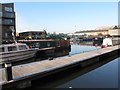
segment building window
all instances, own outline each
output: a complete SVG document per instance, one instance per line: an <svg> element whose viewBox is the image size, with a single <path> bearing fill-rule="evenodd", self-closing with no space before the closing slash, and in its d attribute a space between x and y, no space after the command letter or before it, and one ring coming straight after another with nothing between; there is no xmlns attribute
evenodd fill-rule
<svg viewBox="0 0 120 90"><path fill-rule="evenodd" d="M10 26L9 29L12 31L14 28L14 26Z"/></svg>
<svg viewBox="0 0 120 90"><path fill-rule="evenodd" d="M5 11L7 11L12 12L12 8L10 7L5 7Z"/></svg>
<svg viewBox="0 0 120 90"><path fill-rule="evenodd" d="M12 31L11 27L15 27L14 26L6 25L8 26L3 26L3 30L7 30L5 31L9 32L7 31L11 32L12 32Z"/></svg>
<svg viewBox="0 0 120 90"><path fill-rule="evenodd" d="M12 32L9 32L8 34L8 38L12 38L13 40Z"/></svg>
<svg viewBox="0 0 120 90"><path fill-rule="evenodd" d="M4 24L12 24L13 22L13 20L9 19L4 19Z"/></svg>
<svg viewBox="0 0 120 90"><path fill-rule="evenodd" d="M2 17L2 12L0 12L0 17Z"/></svg>
<svg viewBox="0 0 120 90"><path fill-rule="evenodd" d="M2 34L2 37L12 39L12 32L10 32Z"/></svg>
<svg viewBox="0 0 120 90"><path fill-rule="evenodd" d="M5 16L8 17L14 17L14 13L5 13Z"/></svg>

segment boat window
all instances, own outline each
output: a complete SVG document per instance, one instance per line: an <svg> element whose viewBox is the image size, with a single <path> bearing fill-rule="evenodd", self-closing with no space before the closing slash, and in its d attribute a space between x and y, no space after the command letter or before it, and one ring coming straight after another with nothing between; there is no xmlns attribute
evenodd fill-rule
<svg viewBox="0 0 120 90"><path fill-rule="evenodd" d="M0 48L0 52L4 52L4 48L2 48L4 47Z"/></svg>
<svg viewBox="0 0 120 90"><path fill-rule="evenodd" d="M8 46L8 51L16 51L17 50L16 46L10 46L9 48Z"/></svg>
<svg viewBox="0 0 120 90"><path fill-rule="evenodd" d="M41 47L40 46L40 43L36 43L35 46L37 48Z"/></svg>
<svg viewBox="0 0 120 90"><path fill-rule="evenodd" d="M48 41L47 46L50 47L50 43Z"/></svg>
<svg viewBox="0 0 120 90"><path fill-rule="evenodd" d="M28 48L24 45L20 45L19 48L19 50L24 50Z"/></svg>

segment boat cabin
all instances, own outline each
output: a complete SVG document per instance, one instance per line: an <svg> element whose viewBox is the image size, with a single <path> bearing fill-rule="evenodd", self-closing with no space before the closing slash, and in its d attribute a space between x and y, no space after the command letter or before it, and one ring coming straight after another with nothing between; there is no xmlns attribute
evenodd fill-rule
<svg viewBox="0 0 120 90"><path fill-rule="evenodd" d="M9 52L13 51L26 50L30 48L25 44L21 44L17 43L19 44L5 44L7 45L3 44L5 45L0 45L0 52Z"/></svg>

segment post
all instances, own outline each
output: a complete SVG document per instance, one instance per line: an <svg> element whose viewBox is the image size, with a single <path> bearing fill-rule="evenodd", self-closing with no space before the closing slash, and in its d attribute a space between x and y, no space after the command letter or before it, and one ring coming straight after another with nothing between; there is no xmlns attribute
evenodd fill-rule
<svg viewBox="0 0 120 90"><path fill-rule="evenodd" d="M50 57L49 60L53 60L53 57Z"/></svg>
<svg viewBox="0 0 120 90"><path fill-rule="evenodd" d="M12 74L12 66L11 62L6 62L5 65L5 70L6 80L9 81L13 79Z"/></svg>

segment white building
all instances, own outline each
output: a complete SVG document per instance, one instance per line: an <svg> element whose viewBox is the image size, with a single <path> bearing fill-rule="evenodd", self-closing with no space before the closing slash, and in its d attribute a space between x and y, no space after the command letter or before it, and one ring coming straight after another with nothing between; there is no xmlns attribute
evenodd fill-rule
<svg viewBox="0 0 120 90"><path fill-rule="evenodd" d="M120 36L120 29L112 29L114 30L109 30L108 33L112 36Z"/></svg>

